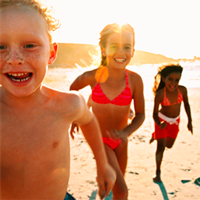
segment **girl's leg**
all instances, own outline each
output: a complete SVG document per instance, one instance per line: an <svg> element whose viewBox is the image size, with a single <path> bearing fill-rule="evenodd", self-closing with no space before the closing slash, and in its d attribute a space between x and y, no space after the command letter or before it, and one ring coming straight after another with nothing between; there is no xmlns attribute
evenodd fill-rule
<svg viewBox="0 0 200 200"><path fill-rule="evenodd" d="M161 164L163 156L164 150L165 150L166 140L165 138L160 138L162 139L157 139L157 143L156 158L156 174L154 178L152 179L156 182L161 182L160 174L161 172Z"/></svg>
<svg viewBox="0 0 200 200"><path fill-rule="evenodd" d="M173 145L176 139L175 138L167 137L166 140L166 147L168 148L172 148Z"/></svg>
<svg viewBox="0 0 200 200"><path fill-rule="evenodd" d="M116 154L109 146L105 145L105 148L108 160L111 165L114 169L116 173L116 177L117 176L115 184L112 191L113 193L113 200L127 200L128 193L128 189L124 179L123 172L122 174L121 168L118 162L118 158L117 158Z"/></svg>
<svg viewBox="0 0 200 200"><path fill-rule="evenodd" d="M124 142L121 142L119 146L114 150L116 154L117 159L121 170L122 174L125 175L125 171L127 166L128 152L128 141Z"/></svg>

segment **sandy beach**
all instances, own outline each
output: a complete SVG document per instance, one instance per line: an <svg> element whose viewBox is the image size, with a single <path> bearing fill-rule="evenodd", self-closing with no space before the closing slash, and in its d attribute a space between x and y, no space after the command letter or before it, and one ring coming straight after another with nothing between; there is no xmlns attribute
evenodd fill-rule
<svg viewBox="0 0 200 200"><path fill-rule="evenodd" d="M168 200L172 199L179 200L195 200L200 199L200 186L196 181L200 176L200 144L199 146L200 136L199 132L200 128L200 88L188 88L189 99L191 107L193 122L193 136L187 129L187 117L183 106L182 104L181 114L180 131L177 139L172 149L168 149L165 151L162 166L162 184L157 184L153 182L152 177L155 171L155 160L156 140L150 146L149 140L154 129L152 116L153 102L153 98L145 95L146 105L146 117L145 121L141 127L129 137L128 160L128 164L125 177L129 190L129 200L137 199L138 200ZM95 161L90 149L81 133L77 133L74 140L70 139L71 155L71 170L68 191L76 200L92 200L99 199L97 194L96 171ZM54 88L62 90L68 90L70 81L67 82L64 74L61 74L56 77L51 76L47 76L46 80L46 84ZM91 90L87 89L81 92L87 100ZM111 200L112 196L108 196L107 200Z"/></svg>

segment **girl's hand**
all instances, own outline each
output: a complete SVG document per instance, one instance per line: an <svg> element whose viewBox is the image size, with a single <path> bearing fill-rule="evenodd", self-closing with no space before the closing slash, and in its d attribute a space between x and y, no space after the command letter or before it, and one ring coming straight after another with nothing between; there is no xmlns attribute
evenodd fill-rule
<svg viewBox="0 0 200 200"><path fill-rule="evenodd" d="M164 121L162 121L159 126L161 129L165 129L167 125Z"/></svg>
<svg viewBox="0 0 200 200"><path fill-rule="evenodd" d="M70 130L70 134L72 139L74 139L74 134L77 132L79 132L79 128L76 124L72 123ZM76 128L76 132L75 130Z"/></svg>
<svg viewBox="0 0 200 200"><path fill-rule="evenodd" d="M124 131L120 130L109 130L111 131L107 131L109 137L115 139L120 139L125 142L128 140L128 136L126 135Z"/></svg>
<svg viewBox="0 0 200 200"><path fill-rule="evenodd" d="M193 130L192 123L190 122L188 122L188 126L187 124L188 129L191 133L192 134L193 134Z"/></svg>

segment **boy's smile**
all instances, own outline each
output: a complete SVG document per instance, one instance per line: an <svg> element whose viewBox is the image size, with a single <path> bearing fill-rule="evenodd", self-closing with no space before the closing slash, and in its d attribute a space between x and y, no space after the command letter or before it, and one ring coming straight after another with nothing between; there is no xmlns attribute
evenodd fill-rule
<svg viewBox="0 0 200 200"><path fill-rule="evenodd" d="M15 82L25 82L29 80L32 76L32 73L8 73L6 74L8 78Z"/></svg>
<svg viewBox="0 0 200 200"><path fill-rule="evenodd" d="M39 13L32 9L25 7L11 6L11 7L2 9L0 19L1 28L0 35L0 77L2 86L10 93L15 96L22 97L31 95L37 88L39 88L46 74L48 65L52 63L55 59L55 48L50 49L50 43L45 22L43 18Z"/></svg>

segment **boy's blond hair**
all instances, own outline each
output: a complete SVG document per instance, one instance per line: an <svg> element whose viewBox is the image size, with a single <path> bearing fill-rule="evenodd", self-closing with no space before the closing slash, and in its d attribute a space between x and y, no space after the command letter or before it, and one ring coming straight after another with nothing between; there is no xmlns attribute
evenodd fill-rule
<svg viewBox="0 0 200 200"><path fill-rule="evenodd" d="M42 15L46 22L47 26L47 32L49 36L50 40L51 43L52 41L52 31L54 31L59 28L60 24L58 20L54 17L53 16L53 10L51 7L50 9L45 6L41 1L42 0L0 0L0 8L4 8L8 6L17 5L22 5L27 6L31 8L36 10L37 11Z"/></svg>

